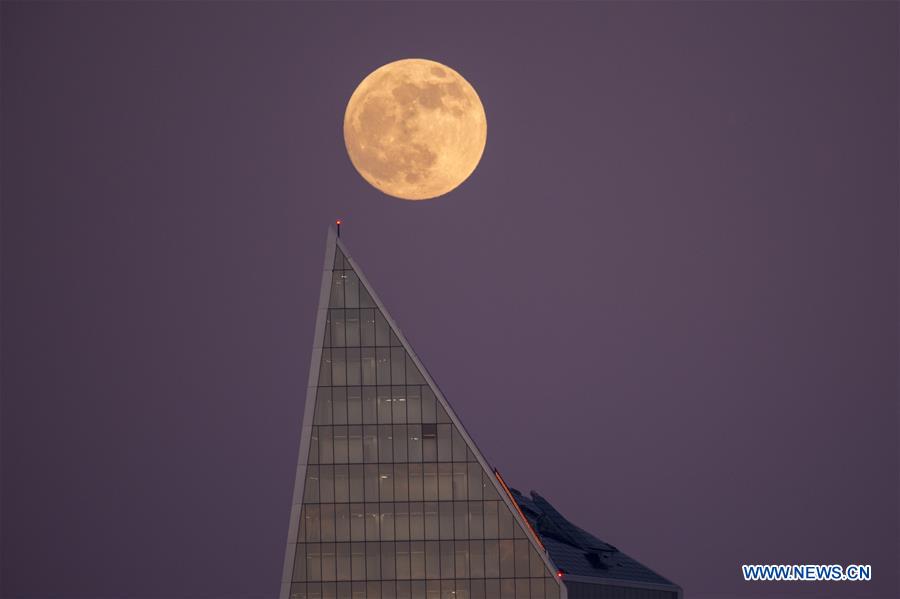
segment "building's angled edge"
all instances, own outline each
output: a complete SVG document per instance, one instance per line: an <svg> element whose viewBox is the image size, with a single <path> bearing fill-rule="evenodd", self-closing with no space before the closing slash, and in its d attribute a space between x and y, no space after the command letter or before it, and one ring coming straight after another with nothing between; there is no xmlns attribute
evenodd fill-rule
<svg viewBox="0 0 900 599"><path fill-rule="evenodd" d="M280 599L289 599L295 548L300 515L304 493L305 476L310 444L313 418L323 344L325 325L328 312L332 275L336 246L337 235L334 227L328 227L320 293L317 309L312 353L310 359L309 373L299 449L292 500L289 528L286 546L280 595Z"/></svg>
<svg viewBox="0 0 900 599"><path fill-rule="evenodd" d="M487 478L492 481L498 496L507 506L517 524L522 530L530 543L544 562L549 572L555 572L556 568L543 547L535 537L530 525L522 516L518 506L500 484L492 468L485 458L432 377L418 356L368 280L359 264L355 261L340 238L336 238L337 245L370 295L373 301L397 336L401 343L453 423L484 470L491 475ZM560 599L567 599L567 588L558 578L554 577L560 592ZM289 565L286 561L285 568L288 573ZM308 394L307 403L312 402ZM332 258L335 251L331 247ZM320 319L324 325L324 320L320 315ZM285 577L290 578L289 572ZM312 415L308 415L311 422ZM309 441L307 435L307 446Z"/></svg>

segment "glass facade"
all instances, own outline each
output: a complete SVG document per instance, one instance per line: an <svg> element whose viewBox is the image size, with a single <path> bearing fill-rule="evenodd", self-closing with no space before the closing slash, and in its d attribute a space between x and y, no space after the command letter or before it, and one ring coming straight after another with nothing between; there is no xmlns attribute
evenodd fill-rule
<svg viewBox="0 0 900 599"><path fill-rule="evenodd" d="M291 599L559 599L559 585L509 507L498 495L490 472L485 471L347 260L336 247L336 251L307 461L290 588Z"/></svg>

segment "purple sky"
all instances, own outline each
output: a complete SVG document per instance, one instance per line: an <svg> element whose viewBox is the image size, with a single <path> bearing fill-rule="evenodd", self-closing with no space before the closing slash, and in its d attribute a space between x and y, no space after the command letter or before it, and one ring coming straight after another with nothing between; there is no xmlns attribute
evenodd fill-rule
<svg viewBox="0 0 900 599"><path fill-rule="evenodd" d="M898 597L898 3L490 3L484 4L2 3L2 596L7 597L270 598L279 588L326 225L344 217L343 238L489 460L515 488L540 491L570 519L682 585L689 597ZM381 196L354 172L342 144L342 109L357 83L376 66L403 57L428 57L458 69L480 93L488 118L488 144L480 166L466 183L443 199L414 204ZM739 566L744 563L872 563L872 583L770 585L742 583Z"/></svg>

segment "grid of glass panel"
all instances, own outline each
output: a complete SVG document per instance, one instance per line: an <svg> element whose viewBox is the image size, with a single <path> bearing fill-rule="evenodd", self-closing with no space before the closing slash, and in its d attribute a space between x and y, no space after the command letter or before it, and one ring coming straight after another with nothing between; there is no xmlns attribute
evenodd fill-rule
<svg viewBox="0 0 900 599"><path fill-rule="evenodd" d="M337 249L326 328L291 585L291 599L559 599L557 584L484 471L344 257Z"/></svg>

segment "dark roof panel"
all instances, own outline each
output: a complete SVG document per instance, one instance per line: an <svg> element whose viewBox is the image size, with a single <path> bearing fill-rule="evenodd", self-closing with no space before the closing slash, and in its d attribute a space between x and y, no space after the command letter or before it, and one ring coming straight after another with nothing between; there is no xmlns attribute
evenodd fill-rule
<svg viewBox="0 0 900 599"><path fill-rule="evenodd" d="M554 565L566 575L622 580L634 583L648 583L674 586L673 583L623 553L615 547L604 542L568 521L545 499L533 490L529 498L517 490L511 488L510 492L546 548L550 558Z"/></svg>

